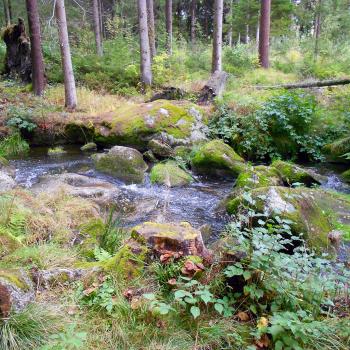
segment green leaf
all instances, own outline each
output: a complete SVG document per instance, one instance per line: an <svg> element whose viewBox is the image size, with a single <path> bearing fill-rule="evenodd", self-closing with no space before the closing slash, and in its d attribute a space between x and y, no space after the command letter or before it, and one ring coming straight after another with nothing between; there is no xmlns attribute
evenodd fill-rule
<svg viewBox="0 0 350 350"><path fill-rule="evenodd" d="M251 278L251 272L249 271L244 271L243 276L246 281Z"/></svg>
<svg viewBox="0 0 350 350"><path fill-rule="evenodd" d="M194 318L195 319L200 316L200 311L199 307L195 306L192 306L190 310L191 313Z"/></svg>
<svg viewBox="0 0 350 350"><path fill-rule="evenodd" d="M215 305L214 303L214 308L221 316L224 310L224 308L222 304L217 303Z"/></svg>

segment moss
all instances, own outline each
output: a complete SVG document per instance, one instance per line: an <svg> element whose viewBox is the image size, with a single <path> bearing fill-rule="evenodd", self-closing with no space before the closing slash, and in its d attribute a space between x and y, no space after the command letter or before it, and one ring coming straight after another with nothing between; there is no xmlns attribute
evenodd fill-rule
<svg viewBox="0 0 350 350"><path fill-rule="evenodd" d="M97 149L97 145L93 142L89 142L91 143L88 143L81 147L81 151L85 152L94 151Z"/></svg>
<svg viewBox="0 0 350 350"><path fill-rule="evenodd" d="M172 187L183 186L188 184L192 182L193 180L192 176L177 166L175 162L170 161L166 163L161 163L154 166L151 171L150 176L151 183L155 183L168 186L168 187Z"/></svg>
<svg viewBox="0 0 350 350"><path fill-rule="evenodd" d="M342 173L341 178L342 176L342 179L348 183L350 183L350 169Z"/></svg>
<svg viewBox="0 0 350 350"><path fill-rule="evenodd" d="M204 145L194 152L191 161L193 168L199 173L206 175L230 175L237 176L244 170L245 166L244 161L231 147L220 140L212 140Z"/></svg>
<svg viewBox="0 0 350 350"><path fill-rule="evenodd" d="M10 165L9 161L5 158L1 156L0 157L0 169L2 165L3 166L8 166Z"/></svg>
<svg viewBox="0 0 350 350"><path fill-rule="evenodd" d="M108 272L113 272L120 276L130 279L137 278L142 274L144 267L148 251L147 247L132 241L130 241L122 247L115 256L101 264L103 269Z"/></svg>
<svg viewBox="0 0 350 350"><path fill-rule="evenodd" d="M339 158L345 154L350 152L350 135L349 137L343 138L325 146L324 147L324 152L328 155L334 158Z"/></svg>
<svg viewBox="0 0 350 350"><path fill-rule="evenodd" d="M10 253L23 246L23 245L18 238L14 236L5 229L0 228L0 257Z"/></svg>
<svg viewBox="0 0 350 350"><path fill-rule="evenodd" d="M21 270L15 269L8 269L4 270L0 270L0 279L2 279L24 291L28 291L30 288L24 279Z"/></svg>

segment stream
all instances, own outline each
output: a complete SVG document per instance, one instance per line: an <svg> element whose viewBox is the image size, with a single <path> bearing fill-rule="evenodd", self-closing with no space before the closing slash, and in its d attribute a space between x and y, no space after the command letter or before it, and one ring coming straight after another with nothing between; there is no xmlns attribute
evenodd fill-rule
<svg viewBox="0 0 350 350"><path fill-rule="evenodd" d="M199 228L203 225L211 225L211 237L217 237L227 222L227 218L217 213L216 208L219 203L232 189L234 181L211 180L199 178L191 185L181 188L169 188L151 184L148 175L144 184L134 185L128 185L117 179L103 174L94 170L91 155L80 151L79 146L66 146L64 154L53 156L47 155L47 148L32 148L28 156L24 159L12 160L12 164L16 169L16 181L25 188L30 188L40 181L41 176L65 173L75 173L103 180L108 182L122 191L123 199L133 203L138 203L139 209L135 217L127 218L125 226L132 226L145 221L154 221L173 222L188 221L194 228ZM322 181L322 187L345 193L350 193L350 186L343 183L338 175L343 169L332 164L308 165L309 169L317 173Z"/></svg>

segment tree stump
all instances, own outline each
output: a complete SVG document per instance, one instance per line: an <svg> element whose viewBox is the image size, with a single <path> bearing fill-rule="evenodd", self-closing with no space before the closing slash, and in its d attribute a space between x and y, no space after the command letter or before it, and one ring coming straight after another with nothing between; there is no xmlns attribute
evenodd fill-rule
<svg viewBox="0 0 350 350"><path fill-rule="evenodd" d="M24 20L20 18L18 20L18 24L8 26L5 30L3 34L3 39L6 45L5 68L4 73L9 76L15 78L19 78L26 83L31 82L31 73L32 69L31 62L31 56L30 41L26 33L25 29Z"/></svg>
<svg viewBox="0 0 350 350"><path fill-rule="evenodd" d="M215 97L216 97L221 95L225 88L228 76L227 72L221 71L216 71L216 72L212 74L212 75L206 84L201 91L198 101L199 104L207 104L213 101Z"/></svg>

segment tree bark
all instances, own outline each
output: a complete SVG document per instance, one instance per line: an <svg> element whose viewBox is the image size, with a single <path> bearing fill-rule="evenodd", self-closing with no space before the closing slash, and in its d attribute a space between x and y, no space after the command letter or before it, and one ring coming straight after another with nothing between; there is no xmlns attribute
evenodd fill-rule
<svg viewBox="0 0 350 350"><path fill-rule="evenodd" d="M138 9L139 27L140 43L141 65L141 82L146 86L150 86L152 83L151 59L149 44L148 26L147 15L147 7L146 0L138 0Z"/></svg>
<svg viewBox="0 0 350 350"><path fill-rule="evenodd" d="M345 85L350 84L350 79L338 79L334 80L325 80L321 81L305 82L291 84L264 86L256 86L257 89L293 89L304 88L323 87Z"/></svg>
<svg viewBox="0 0 350 350"><path fill-rule="evenodd" d="M214 7L214 23L213 44L212 67L212 73L215 73L217 71L222 71L222 40L223 18L223 0L215 0Z"/></svg>
<svg viewBox="0 0 350 350"><path fill-rule="evenodd" d="M213 101L215 97L220 96L223 92L225 90L226 84L228 78L228 74L226 72L220 71L216 71L216 72L212 74L212 75L206 84L201 91L197 102L200 104L207 104Z"/></svg>
<svg viewBox="0 0 350 350"><path fill-rule="evenodd" d="M191 5L191 28L190 39L192 44L196 43L195 42L196 36L196 16L197 0L192 0Z"/></svg>
<svg viewBox="0 0 350 350"><path fill-rule="evenodd" d="M41 34L40 21L37 0L26 0L27 11L28 17L29 30L31 45L32 76L33 90L36 95L40 96L43 94L45 86L45 73L43 57L41 43Z"/></svg>
<svg viewBox="0 0 350 350"><path fill-rule="evenodd" d="M75 109L77 105L77 98L75 82L70 49L65 8L64 0L56 0L55 10L59 33L59 41L61 53L62 64L64 77L65 95L65 106L70 109Z"/></svg>
<svg viewBox="0 0 350 350"><path fill-rule="evenodd" d="M315 47L314 52L315 56L315 60L316 62L319 54L319 43L321 31L321 0L318 0L316 7L315 26Z"/></svg>
<svg viewBox="0 0 350 350"><path fill-rule="evenodd" d="M233 0L230 0L230 19L229 24L228 39L228 43L229 47L232 47L233 45Z"/></svg>
<svg viewBox="0 0 350 350"><path fill-rule="evenodd" d="M155 36L156 38L155 27L154 8L154 1L152 0L147 0L147 14L148 18L149 43L150 47L151 59L156 56L156 43Z"/></svg>
<svg viewBox="0 0 350 350"><path fill-rule="evenodd" d="M99 2L98 0L92 0L93 16L94 30L96 47L96 51L98 56L103 56L102 36L101 35L100 15L100 11Z"/></svg>
<svg viewBox="0 0 350 350"><path fill-rule="evenodd" d="M166 41L166 45L168 53L170 56L172 53L173 33L173 21L172 0L166 0L165 7L166 27L166 34L167 36Z"/></svg>
<svg viewBox="0 0 350 350"><path fill-rule="evenodd" d="M8 0L3 0L4 12L5 21L5 25L7 26L11 25L11 18L9 6Z"/></svg>
<svg viewBox="0 0 350 350"><path fill-rule="evenodd" d="M271 0L261 0L261 9L260 22L259 55L259 59L260 63L263 68L269 68L269 50L270 30L270 26L271 4Z"/></svg>

